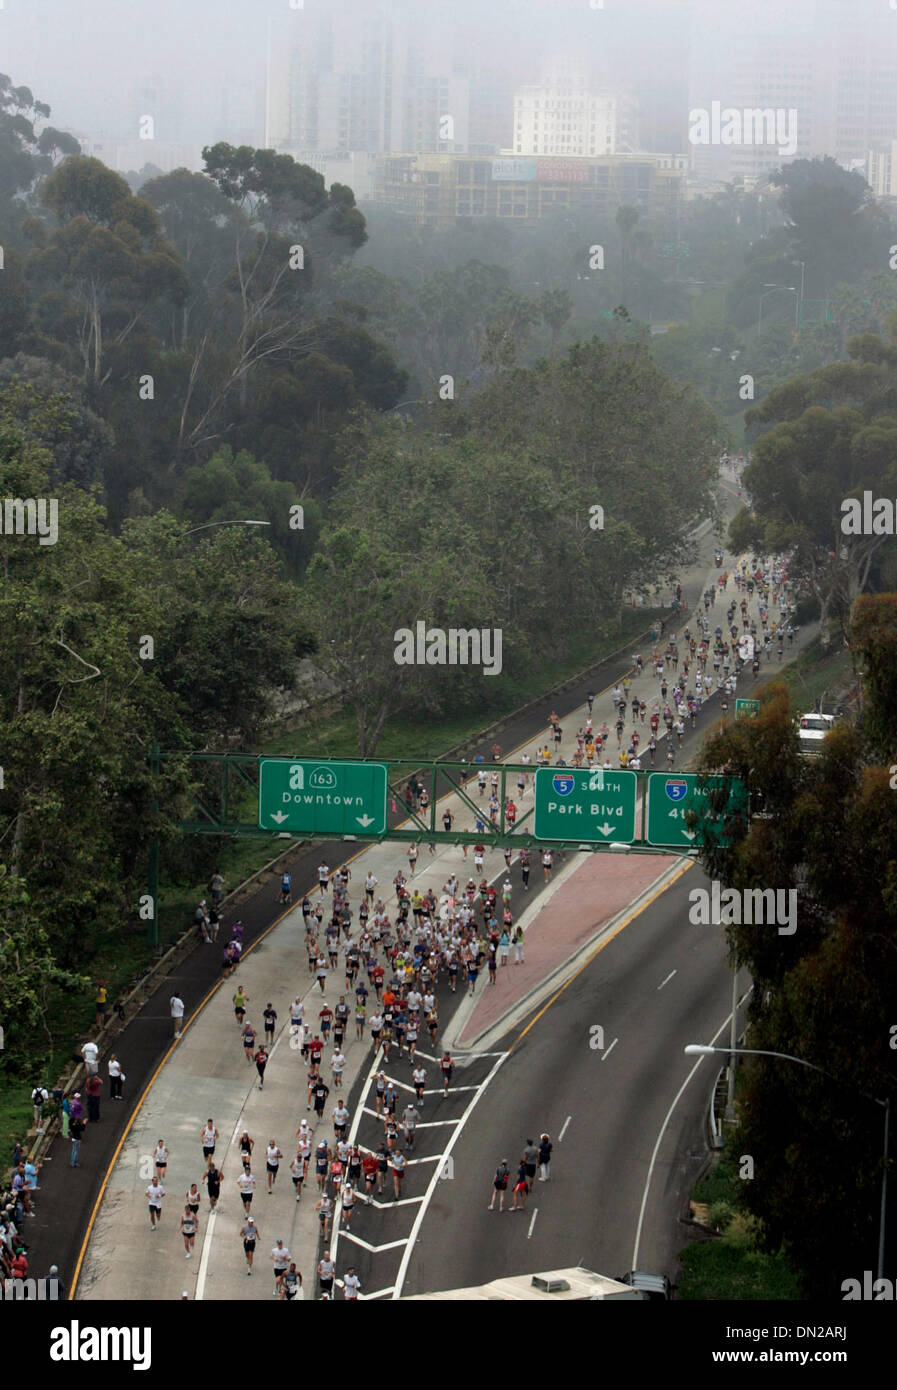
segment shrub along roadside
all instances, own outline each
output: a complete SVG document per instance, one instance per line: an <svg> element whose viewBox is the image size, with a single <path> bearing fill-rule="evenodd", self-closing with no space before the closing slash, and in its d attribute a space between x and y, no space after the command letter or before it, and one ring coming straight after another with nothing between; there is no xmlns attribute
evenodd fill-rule
<svg viewBox="0 0 897 1390"><path fill-rule="evenodd" d="M739 1179L736 1158L725 1151L715 1158L709 1171L697 1184L691 1194L692 1202L708 1205L709 1212L703 1223L720 1233L715 1239L692 1242L679 1253L681 1268L678 1283L678 1299L688 1301L753 1300L791 1301L800 1299L799 1282L781 1251L774 1254L764 1252L760 1247L761 1229L757 1221L740 1210L740 1190L745 1180Z"/></svg>

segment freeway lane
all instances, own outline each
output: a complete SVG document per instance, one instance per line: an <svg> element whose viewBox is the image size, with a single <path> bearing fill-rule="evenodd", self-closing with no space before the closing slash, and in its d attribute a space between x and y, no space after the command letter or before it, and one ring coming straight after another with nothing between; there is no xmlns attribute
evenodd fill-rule
<svg viewBox="0 0 897 1390"><path fill-rule="evenodd" d="M655 1145L671 1103L695 1062L682 1054L686 1042L709 1042L728 1016L732 988L721 931L692 925L687 918L689 890L709 883L697 870L690 870L611 941L525 1034L511 1034L498 1046L512 1051L454 1147L454 1180L438 1184L412 1255L404 1292L408 1294L480 1284L495 1277L581 1263L610 1276L629 1270L644 1189ZM638 1264L643 1269L673 1275L677 1251L686 1242L676 1220L705 1156L703 1127L715 1068L703 1062L675 1109L659 1151L646 1209ZM535 1183L525 1214L488 1212L492 1173L502 1157L517 1164L525 1139L549 1131L555 1144L550 1183ZM604 1028L604 1052L589 1047L594 1024ZM570 1116L562 1143L557 1139Z"/></svg>

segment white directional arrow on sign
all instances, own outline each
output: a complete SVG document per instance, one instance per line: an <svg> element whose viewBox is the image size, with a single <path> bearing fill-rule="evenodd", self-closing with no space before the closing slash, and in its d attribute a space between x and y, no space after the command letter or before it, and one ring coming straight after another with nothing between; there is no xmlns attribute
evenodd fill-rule
<svg viewBox="0 0 897 1390"><path fill-rule="evenodd" d="M604 836L608 836L615 827L615 826L606 823L602 825L597 827L601 832Z"/></svg>
<svg viewBox="0 0 897 1390"><path fill-rule="evenodd" d="M374 818L368 815L355 818L362 827L365 828L373 822Z"/></svg>
<svg viewBox="0 0 897 1390"><path fill-rule="evenodd" d="M270 818L274 821L279 824L288 818L286 813L280 812L272 813Z"/></svg>

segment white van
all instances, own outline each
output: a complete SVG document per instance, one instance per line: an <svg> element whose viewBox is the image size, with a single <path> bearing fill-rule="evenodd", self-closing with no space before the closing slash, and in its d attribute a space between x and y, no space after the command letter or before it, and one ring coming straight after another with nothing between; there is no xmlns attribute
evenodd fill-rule
<svg viewBox="0 0 897 1390"><path fill-rule="evenodd" d="M818 755L821 751L822 742L836 721L834 716L822 714L814 711L800 716L798 723L798 734L800 749L803 754Z"/></svg>
<svg viewBox="0 0 897 1390"><path fill-rule="evenodd" d="M628 1274L621 1280L609 1278L582 1267L575 1267L534 1274L496 1279L482 1286L418 1295L405 1296L405 1301L644 1301L669 1298L669 1283L664 1277L635 1272Z"/></svg>

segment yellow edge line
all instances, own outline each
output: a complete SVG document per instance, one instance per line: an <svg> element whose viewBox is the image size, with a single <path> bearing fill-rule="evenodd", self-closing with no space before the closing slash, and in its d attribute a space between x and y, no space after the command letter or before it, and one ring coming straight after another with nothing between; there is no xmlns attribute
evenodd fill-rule
<svg viewBox="0 0 897 1390"><path fill-rule="evenodd" d="M161 1071L177 1045L173 1040L145 1087L110 1160L91 1213L79 1251L68 1299L74 1301L79 1277L98 1212L114 1167L119 1157L121 1150L142 1107ZM182 1035L186 1032L224 982L223 978L219 978L182 1027ZM241 956L241 961L247 958L255 948L293 909L293 904L272 923Z"/></svg>
<svg viewBox="0 0 897 1390"><path fill-rule="evenodd" d="M531 1021L521 1032L508 1049L509 1054L535 1025L566 989L592 962L595 958L618 934L695 865L690 860L666 883L660 888L645 902L621 922L613 932L601 942L582 964L542 1007Z"/></svg>

